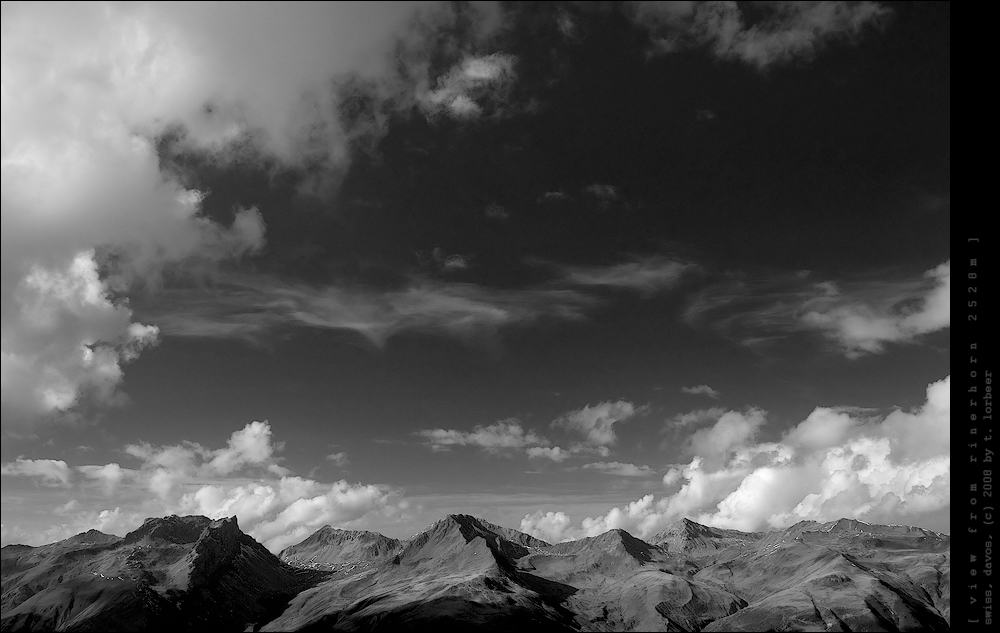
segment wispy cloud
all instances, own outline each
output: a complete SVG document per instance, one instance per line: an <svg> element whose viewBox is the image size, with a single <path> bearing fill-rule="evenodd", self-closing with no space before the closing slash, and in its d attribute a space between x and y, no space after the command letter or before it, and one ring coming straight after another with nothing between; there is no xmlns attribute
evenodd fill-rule
<svg viewBox="0 0 1000 633"><path fill-rule="evenodd" d="M596 470L608 475L628 477L641 477L653 475L655 471L647 465L638 466L631 463L615 462L597 462L585 464L581 468Z"/></svg>
<svg viewBox="0 0 1000 633"><path fill-rule="evenodd" d="M660 291L676 286L685 274L700 269L697 265L687 262L678 261L661 256L653 256L644 258L636 258L632 261L608 266L565 266L560 268L563 282L579 286L599 286L636 291L648 296Z"/></svg>
<svg viewBox="0 0 1000 633"><path fill-rule="evenodd" d="M837 38L846 39L858 36L866 26L877 23L892 11L874 2L851 2L835 1L813 2L774 2L761 4L761 10L769 13L765 20L746 27L740 7L733 2L665 2L653 1L628 3L634 23L650 32L652 43L650 54L664 54L690 46L707 45L718 58L738 60L761 69L774 64L809 58L826 42Z"/></svg>
<svg viewBox="0 0 1000 633"><path fill-rule="evenodd" d="M950 327L950 261L928 271L920 277L884 282L810 282L807 275L795 275L766 279L739 279L710 286L696 296L685 311L684 320L693 325L706 325L748 346L773 344L795 333L817 331L836 344L840 351L850 358L883 352L887 343L913 343L922 335Z"/></svg>
<svg viewBox="0 0 1000 633"><path fill-rule="evenodd" d="M464 283L448 283L416 278L404 289L383 291L367 288L318 287L263 277L230 277L212 289L175 290L161 293L162 301L149 309L149 318L158 324L165 335L200 337L237 337L254 338L273 328L291 325L356 331L377 345L382 345L390 336L403 331L437 332L467 339L495 334L502 327L535 323L544 319L581 320L587 307L595 305L597 300L570 289L537 288L521 289L497 289Z"/></svg>
<svg viewBox="0 0 1000 633"><path fill-rule="evenodd" d="M503 327L532 325L544 321L578 321L586 318L587 313L605 300L584 292L589 288L605 288L632 291L647 296L676 286L686 273L699 269L696 265L656 255L610 266L563 266L547 262L532 262L552 269L554 280L527 288L493 288L470 283L447 282L413 275L403 288L387 289L340 285L314 286L262 275L220 275L212 287L163 290L142 305L141 315L168 336L258 339L273 328L291 326L352 330L379 346L395 334L406 331L435 332L473 341L478 337L492 338ZM443 273L468 269L469 257L434 249L430 258Z"/></svg>
<svg viewBox="0 0 1000 633"><path fill-rule="evenodd" d="M486 426L476 426L473 431L463 431L452 429L430 429L418 431L414 434L425 440L432 450L446 451L455 446L469 446L481 448L487 452L496 454L504 450L546 446L550 443L543 437L530 430L525 431L517 419L511 418Z"/></svg>
<svg viewBox="0 0 1000 633"><path fill-rule="evenodd" d="M330 462L338 468L344 468L349 465L350 461L344 451L329 454L325 458L325 460Z"/></svg>
<svg viewBox="0 0 1000 633"><path fill-rule="evenodd" d="M718 399L722 393L706 384L702 384L691 387L682 387L681 390L684 393L694 395L705 395L713 399Z"/></svg>
<svg viewBox="0 0 1000 633"><path fill-rule="evenodd" d="M676 415L667 422L667 428L679 428L698 425L705 422L718 420L726 410L721 407L713 407L708 409L695 410L685 413L681 413Z"/></svg>

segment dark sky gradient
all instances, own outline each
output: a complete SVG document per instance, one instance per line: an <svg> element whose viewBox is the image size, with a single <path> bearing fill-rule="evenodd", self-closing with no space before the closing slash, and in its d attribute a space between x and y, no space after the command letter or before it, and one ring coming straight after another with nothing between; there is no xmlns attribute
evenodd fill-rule
<svg viewBox="0 0 1000 633"><path fill-rule="evenodd" d="M734 279L786 281L807 270L809 282L832 281L844 287L913 281L950 258L950 9L946 3L899 3L888 18L854 38L830 39L812 55L760 70L695 47L649 57L648 36L620 7L504 5L512 21L494 48L517 58L517 80L505 107L473 121L427 118L417 109L392 109L384 136L358 138L348 170L333 176L339 185L320 197L301 194L302 174L273 163L226 164L186 150L170 135L159 140L161 164L207 194L204 213L228 225L236 207L255 205L262 212L267 240L263 253L224 265L233 275L267 277L314 287L340 286L382 292L405 288L412 278L466 283L489 289L539 288L554 282L560 266L612 266L638 258L663 257L697 265L671 289L649 294L596 286L580 290L600 302L579 321L547 319L464 340L439 333L402 331L379 347L353 331L283 325L250 340L170 336L126 369L127 406L87 409L88 424L38 428L33 439L4 439L2 459L39 454L46 440L55 455L79 445L94 445L86 463L128 462L119 450L126 443L176 444L182 438L215 448L251 420L269 420L288 469L318 479L385 483L414 495L487 494L583 495L620 504L663 488L658 479L611 477L541 460L489 455L470 447L432 453L414 433L423 429L468 429L512 417L563 445L550 422L584 405L623 399L649 410L616 426L620 440L611 459L662 468L683 461L679 438L660 433L666 419L694 409L760 407L769 413L757 440L774 442L818 406L852 405L888 412L923 405L927 385L950 374L948 328L850 360L818 331L793 331L768 346L740 344L753 331L734 332L683 317L699 293ZM170 289L197 287L210 297L215 283L179 276L130 297L137 319L147 322L170 307ZM348 129L372 96L358 82L341 115ZM433 250L466 257L467 269L442 271ZM719 400L680 393L681 386L708 384L723 394ZM559 34L557 12L568 12L577 28L571 39ZM618 199L602 200L584 189L593 184L612 185ZM346 473L323 458L336 450L351 457ZM506 219L488 216L489 205L502 205ZM440 52L440 73L455 61Z"/></svg>

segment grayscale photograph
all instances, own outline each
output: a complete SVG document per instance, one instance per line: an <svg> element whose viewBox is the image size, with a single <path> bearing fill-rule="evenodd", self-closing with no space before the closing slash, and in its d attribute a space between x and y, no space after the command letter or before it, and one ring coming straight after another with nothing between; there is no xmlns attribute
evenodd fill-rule
<svg viewBox="0 0 1000 633"><path fill-rule="evenodd" d="M945 631L951 628L951 399L950 2L738 1L734 2L2 2L2 417L0 452L3 633L29 631L610 631Z"/></svg>

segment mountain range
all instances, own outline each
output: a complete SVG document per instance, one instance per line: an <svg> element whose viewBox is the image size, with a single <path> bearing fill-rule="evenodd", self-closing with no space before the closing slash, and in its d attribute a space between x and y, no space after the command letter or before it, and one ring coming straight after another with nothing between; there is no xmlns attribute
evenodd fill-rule
<svg viewBox="0 0 1000 633"><path fill-rule="evenodd" d="M235 518L213 520L199 516L152 518L123 538L92 530L46 546L9 545L2 548L2 631L146 631L169 630L253 631L390 631L430 627L435 630L479 629L488 631L535 630L600 631L929 631L950 629L950 536L919 528L869 524L849 518L827 523L804 521L780 531L747 532L709 527L684 518L645 542L618 528L594 537L555 544L467 515L450 515L403 541L372 532L342 530L327 526L276 556L239 529Z"/></svg>

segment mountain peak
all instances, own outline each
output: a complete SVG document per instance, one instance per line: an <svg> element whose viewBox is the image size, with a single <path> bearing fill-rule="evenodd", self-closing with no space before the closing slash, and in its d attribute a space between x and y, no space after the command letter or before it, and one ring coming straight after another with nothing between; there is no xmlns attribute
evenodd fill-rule
<svg viewBox="0 0 1000 633"><path fill-rule="evenodd" d="M184 516L171 515L162 518L158 517L147 518L141 527L127 534L124 540L127 544L146 538L159 538L177 544L186 544L196 542L206 528L223 526L231 522L235 527L236 517L214 521L207 517L198 515Z"/></svg>

